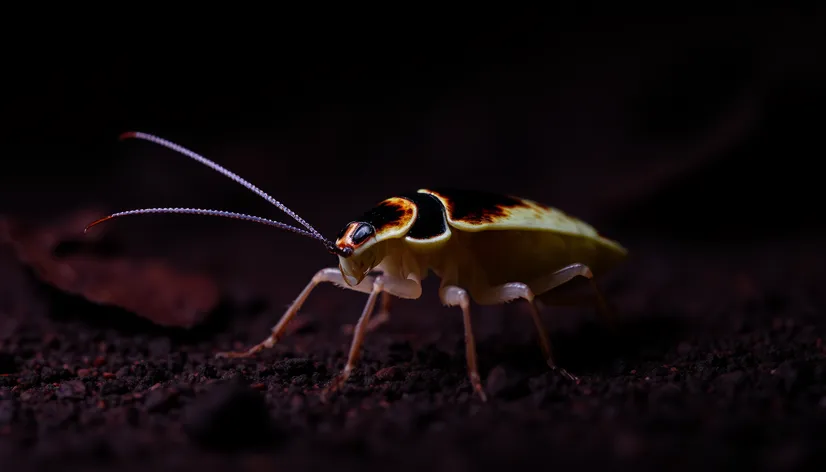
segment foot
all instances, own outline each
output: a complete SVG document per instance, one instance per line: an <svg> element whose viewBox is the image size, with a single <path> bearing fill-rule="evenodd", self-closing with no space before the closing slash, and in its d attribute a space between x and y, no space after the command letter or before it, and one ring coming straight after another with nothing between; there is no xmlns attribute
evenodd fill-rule
<svg viewBox="0 0 826 472"><path fill-rule="evenodd" d="M321 395L322 402L326 402L332 394L336 392L345 384L349 377L351 372L349 369L345 368L345 369L333 378L322 392Z"/></svg>
<svg viewBox="0 0 826 472"><path fill-rule="evenodd" d="M478 396L482 402L487 402L487 396L484 389L481 384L480 378L479 378L478 374L471 374L470 377L471 383L473 387L474 391Z"/></svg>
<svg viewBox="0 0 826 472"><path fill-rule="evenodd" d="M220 352L215 355L216 358L227 358L231 359L238 358L247 358L252 356L264 349L273 347L275 343L271 336L270 338L260 343L245 351L230 351Z"/></svg>
<svg viewBox="0 0 826 472"><path fill-rule="evenodd" d="M552 371L574 382L578 382L580 379L563 368L557 366L549 361L548 364Z"/></svg>

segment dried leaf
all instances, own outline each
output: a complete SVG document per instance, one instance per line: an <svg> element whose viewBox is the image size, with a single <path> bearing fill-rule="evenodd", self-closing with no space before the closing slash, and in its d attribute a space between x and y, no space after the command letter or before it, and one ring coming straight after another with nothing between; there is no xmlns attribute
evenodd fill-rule
<svg viewBox="0 0 826 472"><path fill-rule="evenodd" d="M20 262L28 266L40 280L64 292L81 296L93 303L116 306L163 326L190 327L197 325L219 303L219 290L215 282L206 276L180 273L161 262L105 255L106 246L102 230L83 234L85 225L99 217L100 212L85 211L76 213L62 222L49 226L34 228L6 218L0 218L0 240L11 246ZM58 254L60 247L74 244L80 248L63 255Z"/></svg>

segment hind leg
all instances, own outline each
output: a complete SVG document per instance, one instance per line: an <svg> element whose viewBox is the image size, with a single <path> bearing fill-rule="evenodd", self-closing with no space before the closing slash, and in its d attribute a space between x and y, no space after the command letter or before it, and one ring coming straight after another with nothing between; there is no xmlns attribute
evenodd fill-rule
<svg viewBox="0 0 826 472"><path fill-rule="evenodd" d="M600 310L604 313L609 313L601 292L594 281L592 271L583 264L575 263L534 281L530 285L535 287L535 293L527 283L518 282L506 283L498 286L490 287L474 295L480 304L497 304L506 303L520 298L528 301L530 306L530 312L538 333L542 350L548 366L571 379L576 379L576 377L556 365L552 355L552 350L546 329L543 324L538 310L536 297L547 293L579 276L588 278L596 294Z"/></svg>
<svg viewBox="0 0 826 472"><path fill-rule="evenodd" d="M529 308L531 316L538 333L541 348L545 357L547 365L564 376L572 380L576 380L576 377L568 372L564 369L557 366L553 358L551 346L546 329L542 323L536 303L535 296L533 292L527 284L518 282L513 282L487 288L480 293L475 294L475 297L480 304L487 304L489 305L506 303L518 299L523 299L529 302Z"/></svg>
<svg viewBox="0 0 826 472"><path fill-rule="evenodd" d="M559 306L564 305L578 305L586 301L593 302L596 298L596 306L601 315L607 319L612 319L614 314L607 304L600 288L595 280L592 272L588 266L580 263L575 263L534 281L531 285L536 287L536 295L543 304ZM551 291L567 283L577 277L583 277L587 279L592 291L592 295L567 296L563 295L557 296Z"/></svg>

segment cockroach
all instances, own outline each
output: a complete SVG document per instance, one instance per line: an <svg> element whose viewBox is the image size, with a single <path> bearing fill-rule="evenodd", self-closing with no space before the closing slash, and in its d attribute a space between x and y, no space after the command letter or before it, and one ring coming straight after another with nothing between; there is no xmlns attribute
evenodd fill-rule
<svg viewBox="0 0 826 472"><path fill-rule="evenodd" d="M334 240L324 236L286 206L241 177L198 154L170 141L143 132L128 132L121 139L134 138L153 142L189 157L228 177L263 198L298 222L303 228L256 216L226 211L189 208L153 208L124 211L104 217L87 226L86 230L104 221L127 215L170 213L218 216L256 222L296 233L321 242L329 253L337 257L338 265L319 270L282 316L265 340L244 351L217 353L218 358L246 358L275 345L312 291L319 283L329 283L369 295L355 328L346 365L325 389L325 394L336 390L347 380L357 365L365 335L388 317L391 298L418 299L422 293L421 282L431 271L441 279L439 297L444 306L459 307L463 314L468 375L473 389L484 402L487 397L480 380L470 312L471 300L480 305L501 304L520 299L527 300L542 350L550 368L571 379L577 378L555 363L547 333L541 321L537 301L552 304L551 291L579 276L589 281L601 311L607 312L607 306L595 279L624 260L628 251L617 242L600 235L592 226L555 208L521 197L477 190L441 188L421 189L385 199L359 217L346 224ZM381 301L378 317L370 321L380 294Z"/></svg>

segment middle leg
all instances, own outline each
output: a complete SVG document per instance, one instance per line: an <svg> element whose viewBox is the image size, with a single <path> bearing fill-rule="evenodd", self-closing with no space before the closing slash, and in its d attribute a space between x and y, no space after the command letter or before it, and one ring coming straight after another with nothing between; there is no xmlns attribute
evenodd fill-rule
<svg viewBox="0 0 826 472"><path fill-rule="evenodd" d="M472 387L479 396L483 402L487 401L486 393L481 385L477 362L477 355L470 317L470 301L467 292L463 289L457 286L452 286L448 285L441 288L439 292L440 297L443 303L448 306L457 306L461 307L463 315L465 334L466 355L468 367L468 373Z"/></svg>
<svg viewBox="0 0 826 472"><path fill-rule="evenodd" d="M533 292L526 283L512 282L488 288L476 296L480 304L500 304L509 302L518 299L523 299L527 301L529 305L529 310L539 336L540 344L548 366L570 380L576 380L576 376L572 375L566 370L557 366L554 360L550 343L546 329L543 324L536 303L535 297Z"/></svg>

